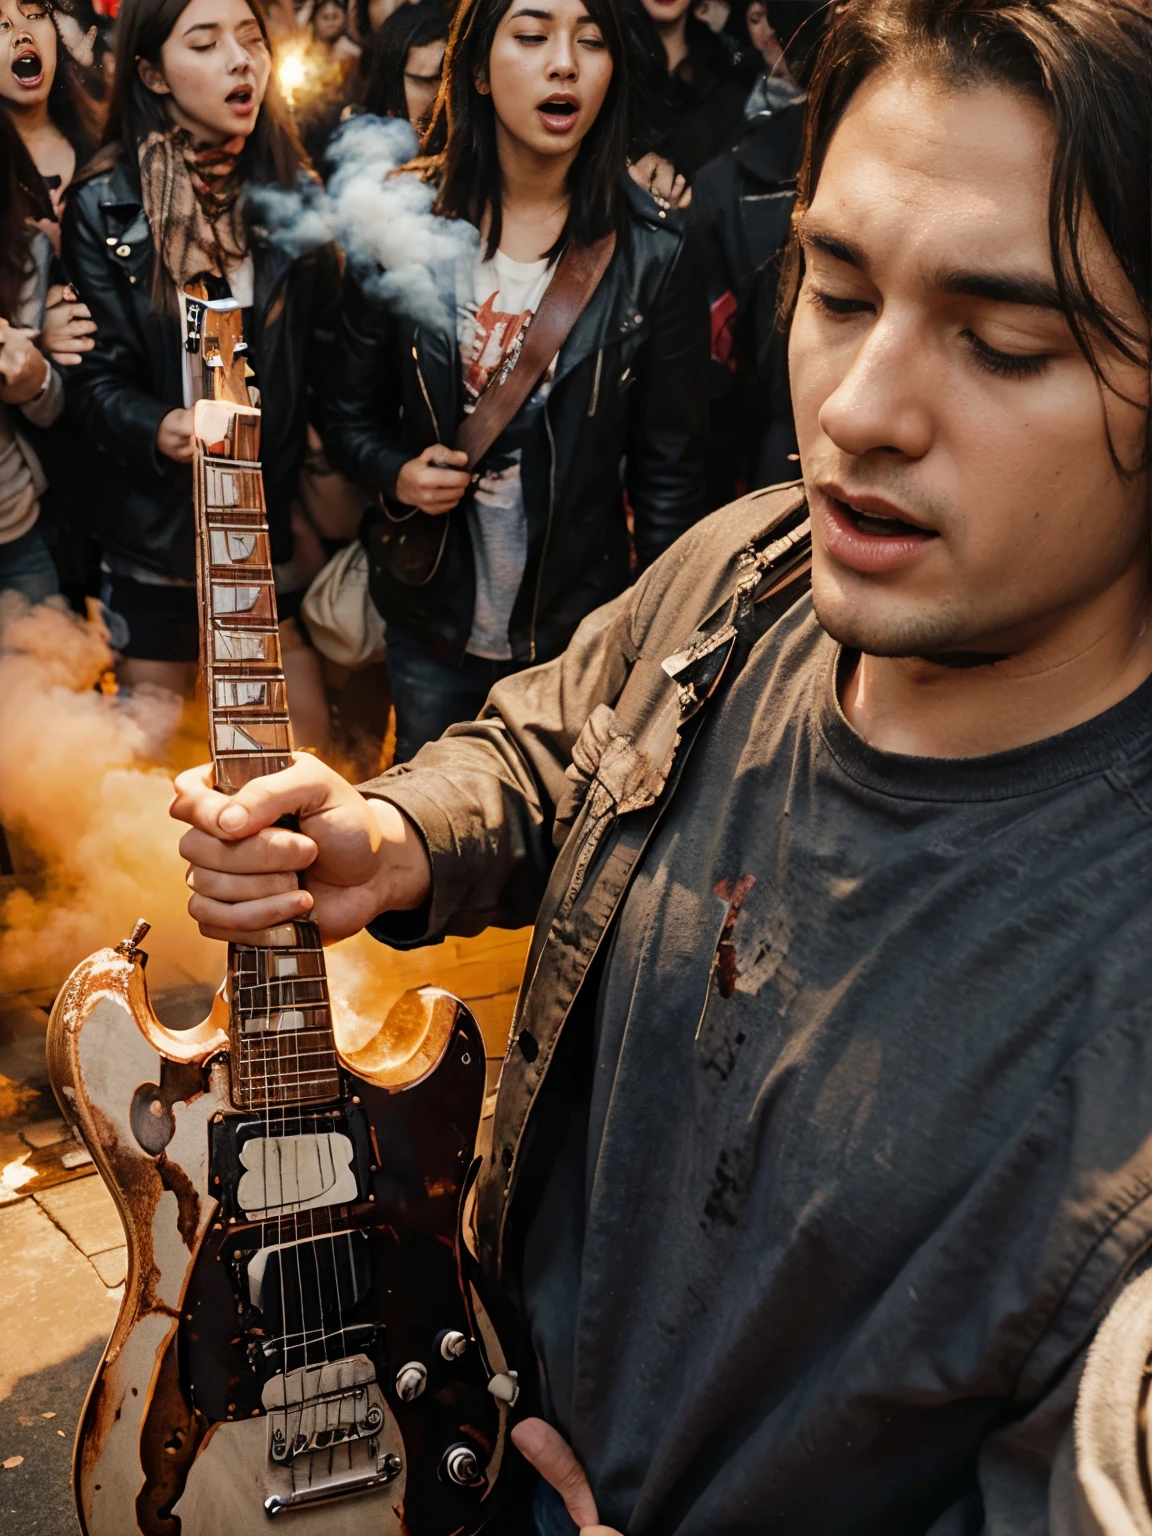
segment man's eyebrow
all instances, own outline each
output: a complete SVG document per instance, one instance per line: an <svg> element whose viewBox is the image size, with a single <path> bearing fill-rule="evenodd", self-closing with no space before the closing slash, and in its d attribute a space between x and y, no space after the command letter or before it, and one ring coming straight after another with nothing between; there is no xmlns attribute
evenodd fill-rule
<svg viewBox="0 0 1152 1536"><path fill-rule="evenodd" d="M834 259L863 271L867 270L868 263L862 248L851 240L832 233L813 223L806 216L797 221L797 236L803 246L816 248Z"/></svg>
<svg viewBox="0 0 1152 1536"><path fill-rule="evenodd" d="M1055 284L1051 279L1036 274L1022 273L1009 273L956 269L947 269L938 273L935 280L936 286L946 293L975 297L1003 303L1060 310L1067 309Z"/></svg>
<svg viewBox="0 0 1152 1536"><path fill-rule="evenodd" d="M935 273L933 285L944 293L981 298L995 302L1065 311L1067 307L1052 279L1038 274L947 268ZM868 271L869 263L863 248L851 240L815 225L802 218L797 225L797 235L802 244L819 250L832 258L864 272Z"/></svg>

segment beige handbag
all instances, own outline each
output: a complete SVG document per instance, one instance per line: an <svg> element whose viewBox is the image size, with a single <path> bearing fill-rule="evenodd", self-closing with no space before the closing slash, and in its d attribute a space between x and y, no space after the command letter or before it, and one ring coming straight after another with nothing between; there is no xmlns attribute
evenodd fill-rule
<svg viewBox="0 0 1152 1536"><path fill-rule="evenodd" d="M303 601L302 612L312 643L321 654L340 665L355 669L383 659L385 652L385 625L372 600L369 590L368 556L363 544L357 539L336 554L314 578Z"/></svg>

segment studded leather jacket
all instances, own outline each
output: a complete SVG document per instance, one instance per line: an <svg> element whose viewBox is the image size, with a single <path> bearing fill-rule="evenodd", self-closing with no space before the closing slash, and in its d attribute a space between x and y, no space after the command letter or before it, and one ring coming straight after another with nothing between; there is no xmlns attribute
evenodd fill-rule
<svg viewBox="0 0 1152 1536"><path fill-rule="evenodd" d="M64 267L97 324L94 348L66 378L67 397L96 453L90 501L90 529L104 546L166 576L189 580L195 576L191 470L156 453L156 432L164 415L183 406L183 353L176 314L151 311L153 239L142 205L138 173L131 158L122 152L110 167L71 188L61 234ZM321 347L328 345L338 302L339 256L332 246L323 247L295 260L253 232L255 291L249 342L262 402L262 460L274 562L291 557L289 510L306 444L309 393Z"/></svg>

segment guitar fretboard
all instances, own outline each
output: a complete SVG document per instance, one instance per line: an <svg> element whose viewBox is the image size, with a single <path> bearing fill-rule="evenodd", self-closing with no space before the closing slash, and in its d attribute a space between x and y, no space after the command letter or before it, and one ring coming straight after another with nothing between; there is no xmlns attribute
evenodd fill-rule
<svg viewBox="0 0 1152 1536"><path fill-rule="evenodd" d="M253 780L290 766L292 745L259 453L260 413L248 403L237 305L197 302L204 394L195 407L196 451L194 477L203 676L206 684L210 741L216 788L233 794ZM316 925L302 920L268 931L254 944L229 944L227 992L230 1010L231 1094L238 1109L264 1110L329 1101L341 1096L340 1070L332 1029L323 951Z"/></svg>
<svg viewBox="0 0 1152 1536"><path fill-rule="evenodd" d="M219 789L233 793L253 779L289 766L292 748L284 678L282 668L270 547L259 465L202 454L197 463L202 529L203 594L202 607L203 669L208 695L212 755Z"/></svg>
<svg viewBox="0 0 1152 1536"><path fill-rule="evenodd" d="M229 946L229 992L231 1011L232 1097L239 1108L260 1109L331 1100L340 1096L339 1065L332 1031L324 957L315 925L300 921L268 933L269 944Z"/></svg>

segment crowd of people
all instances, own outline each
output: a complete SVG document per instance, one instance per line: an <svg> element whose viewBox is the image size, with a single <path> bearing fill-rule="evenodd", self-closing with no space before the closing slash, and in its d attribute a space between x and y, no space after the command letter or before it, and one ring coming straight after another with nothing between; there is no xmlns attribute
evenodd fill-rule
<svg viewBox="0 0 1152 1536"><path fill-rule="evenodd" d="M292 719L300 746L331 745L333 668L307 625L307 591L331 558L355 538L367 550L370 592L384 625L398 759L478 709L495 679L559 654L589 611L616 594L696 520L734 495L796 474L785 364L775 337L775 292L799 157L803 69L820 23L808 0L590 0L585 10L502 29L508 0L358 0L309 0L299 9L251 0L122 0L116 13L88 10L87 0L0 0L0 125L5 157L0 383L0 586L38 602L56 593L82 611L98 601L123 687L194 691L198 638L190 467L192 386L179 297L193 283L240 302L263 413L262 457ZM333 143L351 117L405 118L420 140L406 174L434 188L436 215L474 227L477 253L455 283L455 347L392 302L331 243L298 255L270 239L253 212L263 188L296 191L331 175ZM490 386L511 371L565 253L611 238L615 244L578 316L511 420L472 465L455 438ZM550 52L549 100L527 91L518 61L541 46ZM427 570L412 572L413 549L430 548Z"/></svg>

